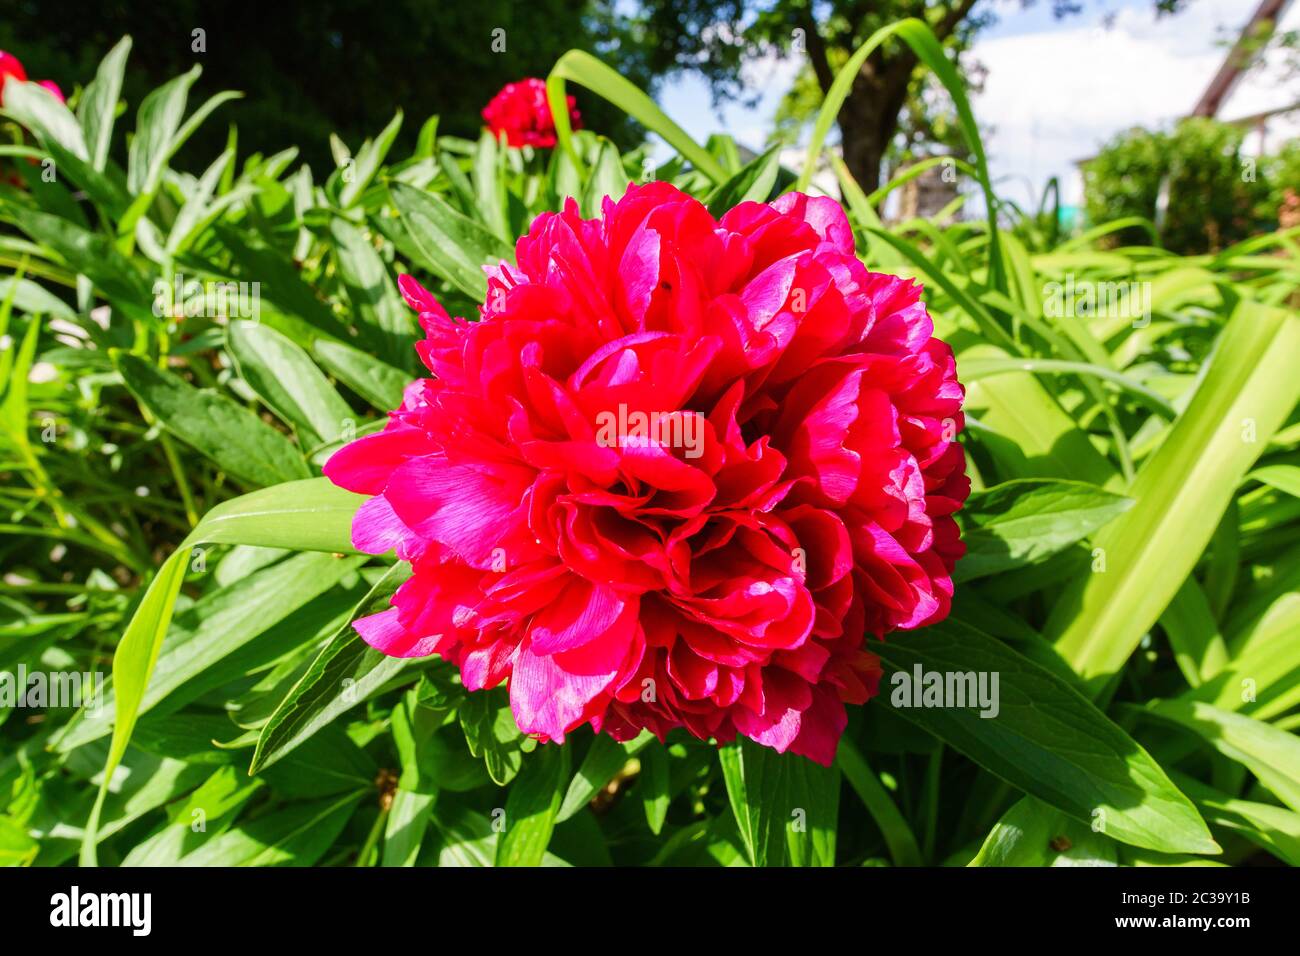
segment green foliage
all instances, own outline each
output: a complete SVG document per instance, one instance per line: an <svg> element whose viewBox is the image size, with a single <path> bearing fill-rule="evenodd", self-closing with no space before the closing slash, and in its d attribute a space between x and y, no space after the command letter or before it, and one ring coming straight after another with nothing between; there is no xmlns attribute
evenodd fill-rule
<svg viewBox="0 0 1300 956"><path fill-rule="evenodd" d="M447 3L436 0L333 0L325 6L311 0L284 0L260 5L204 0L171 0L157 9L131 4L91 4L74 16L54 17L32 4L8 3L0 20L0 48L18 54L33 77L52 77L71 95L78 80L90 77L111 40L129 32L137 39L132 70L126 75L121 94L137 105L152 88L198 64L204 68L196 90L238 89L246 95L221 122L202 126L182 157L188 169L207 162L225 146L228 122L237 124L244 153L270 155L290 147L300 148L301 158L319 172L334 166L328 139L333 132L350 144L372 135L391 117L392 104L399 103L418 121L438 113L444 133L474 138L482 125L480 109L504 84L525 76L544 76L561 53L577 45L599 52L639 85L653 80L647 52L616 5L605 0L483 0L473 3ZM639 134L619 110L595 98L578 104L589 124L627 147ZM398 139L404 152L416 147L419 122L404 129ZM250 16L256 19L256 43L248 35Z"/></svg>
<svg viewBox="0 0 1300 956"><path fill-rule="evenodd" d="M321 178L293 154L245 155L232 135L186 174L178 148L210 124L184 76L113 120L129 47L116 47L75 113L24 86L7 110L20 146L0 158L23 181L0 192L0 503L0 671L113 671L97 707L0 709L0 864L188 865L1133 865L1155 859L1300 862L1300 601L1300 382L1287 367L1300 345L1298 229L1261 234L1207 256L1112 244L1136 219L1116 220L1063 243L1038 222L1013 234L990 220L883 226L872 194L835 164L866 264L922 280L938 334L953 345L967 393L965 444L975 491L962 517L967 544L950 621L881 643L880 694L853 713L831 769L742 740L722 748L677 733L619 743L582 729L557 746L523 737L501 691L469 693L442 660L386 658L360 641L351 622L383 608L410 569L351 551L350 522L361 500L318 476L339 444L381 427L414 374L415 316L396 300L396 277L413 273L456 314L472 316L485 263L506 257L534 217L572 197L586 207L644 175L643 158L590 131L561 130L562 146L547 155L449 135L433 120L405 147L390 96L357 150L336 139L339 168ZM770 197L795 180L769 153L744 166L727 138L696 145L639 90L589 56L567 53L549 79L553 97L571 83L615 103L679 150L657 173L716 208ZM926 26L906 20L875 39L912 48L949 92L991 212L1000 210L959 80ZM916 670L999 676L998 714L982 717L980 706L921 708L903 687ZM1106 308L1083 308L1088 291L1123 287Z"/></svg>
<svg viewBox="0 0 1300 956"><path fill-rule="evenodd" d="M1283 226L1292 226L1300 223L1300 140L1293 140L1283 145L1282 149L1265 164L1266 181L1270 188L1266 214Z"/></svg>
<svg viewBox="0 0 1300 956"><path fill-rule="evenodd" d="M1118 135L1084 168L1086 209L1091 223L1105 223L1127 217L1139 217L1155 222L1162 246L1178 253L1216 252L1276 223L1275 213L1270 218L1265 202L1269 194L1265 169L1256 169L1254 160L1241 154L1244 129L1209 119L1194 118L1181 121L1171 132L1132 129ZM1131 242L1140 240L1141 232L1132 227L1115 238Z"/></svg>

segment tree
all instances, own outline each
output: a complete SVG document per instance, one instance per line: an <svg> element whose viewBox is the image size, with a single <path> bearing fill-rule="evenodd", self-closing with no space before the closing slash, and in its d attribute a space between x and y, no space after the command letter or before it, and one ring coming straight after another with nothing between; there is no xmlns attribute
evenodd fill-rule
<svg viewBox="0 0 1300 956"><path fill-rule="evenodd" d="M993 14L981 0L760 0L756 4L737 0L642 0L641 25L651 55L649 67L659 73L673 68L697 70L709 81L716 99L733 98L740 94L742 69L747 62L760 55L804 55L817 88L823 96L833 83L837 68L880 27L911 16L927 22L952 58L964 51L978 31L993 22ZM909 129L923 131L932 120L924 106L923 73L911 48L897 40L880 45L864 62L838 115L844 163L868 192L879 185L882 163L900 128L900 116L911 101ZM1077 0L1050 0L1054 14L1062 16L1080 11ZM1182 0L1156 0L1159 11L1172 12Z"/></svg>
<svg viewBox="0 0 1300 956"><path fill-rule="evenodd" d="M886 146L879 173L880 179L888 179L893 171L930 156L947 156L973 163L973 155L962 134L955 106L946 90L933 74L918 67L914 72L903 108L900 112L896 129ZM778 105L770 141L793 146L815 120L824 102L824 93L811 67L805 64ZM977 95L981 90L986 72L980 64L963 59L962 66L968 91ZM832 67L837 74L849 55L837 50L829 51Z"/></svg>

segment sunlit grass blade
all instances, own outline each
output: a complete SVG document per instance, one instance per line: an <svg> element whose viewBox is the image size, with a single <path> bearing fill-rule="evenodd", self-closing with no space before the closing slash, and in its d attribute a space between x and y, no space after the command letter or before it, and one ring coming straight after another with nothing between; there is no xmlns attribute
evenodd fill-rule
<svg viewBox="0 0 1300 956"><path fill-rule="evenodd" d="M1294 811L1300 812L1300 737L1259 720L1226 711L1201 702L1167 700L1154 702L1146 709L1127 706L1132 711L1174 723L1196 734L1217 751L1242 764L1254 774L1262 784Z"/></svg>
<svg viewBox="0 0 1300 956"><path fill-rule="evenodd" d="M225 543L351 553L351 518L364 498L333 486L326 478L292 482L260 490L215 507L166 561L148 587L116 649L112 668L116 700L113 734L97 799L83 837L81 856L82 865L96 865L96 837L99 820L112 777L130 741L148 679L156 663L195 544Z"/></svg>
<svg viewBox="0 0 1300 956"><path fill-rule="evenodd" d="M895 36L907 43L921 62L932 71L947 90L957 111L960 130L975 159L975 171L986 200L988 229L990 234L989 259L990 286L1005 289L1005 277L997 225L998 201L990 179L982 140L960 76L931 29L921 20L908 18L878 29L839 70L817 116L803 169L794 188L801 191L808 189L826 138L865 61L878 46Z"/></svg>
<svg viewBox="0 0 1300 956"><path fill-rule="evenodd" d="M722 183L727 177L725 170L712 156L664 113L645 92L593 55L581 50L570 50L559 59L547 79L547 92L560 146L568 153L581 172L583 164L572 144L572 133L566 101L566 82L577 83L617 106L651 132L659 135L715 183Z"/></svg>
<svg viewBox="0 0 1300 956"><path fill-rule="evenodd" d="M861 800L880 829L895 866L923 866L924 861L914 835L906 820L874 771L868 765L858 750L847 737L841 739L835 760L845 779Z"/></svg>
<svg viewBox="0 0 1300 956"><path fill-rule="evenodd" d="M1165 418L1172 419L1176 413L1174 408L1163 396L1130 377L1105 367L1088 363L1054 359L974 359L961 363L961 377L966 382L1018 371L1026 371L1040 374L1065 373L1084 375L1105 380L1117 385Z"/></svg>
<svg viewBox="0 0 1300 956"><path fill-rule="evenodd" d="M1111 675L1115 674L1168 605L1204 549L1232 495L1274 431L1287 419L1300 396L1300 381L1291 367L1300 350L1300 317L1244 302L1222 333L1209 370L1188 407L1153 456L1143 466L1129 493L1138 504L1098 533L1093 544L1103 554L1105 571L1097 571L1071 584L1052 609L1044 633L1098 693Z"/></svg>

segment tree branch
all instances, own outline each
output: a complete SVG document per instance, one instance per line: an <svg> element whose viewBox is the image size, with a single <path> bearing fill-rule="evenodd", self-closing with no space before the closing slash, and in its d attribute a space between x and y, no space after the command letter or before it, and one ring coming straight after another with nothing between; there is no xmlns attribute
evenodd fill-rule
<svg viewBox="0 0 1300 956"><path fill-rule="evenodd" d="M905 101L912 74L919 60L910 47L901 44L898 53L883 59L877 68L883 87L887 113L892 112L895 116ZM977 0L958 0L933 29L941 45L970 13Z"/></svg>
<svg viewBox="0 0 1300 956"><path fill-rule="evenodd" d="M935 35L941 42L947 39L970 13L977 0L960 0L934 28Z"/></svg>
<svg viewBox="0 0 1300 956"><path fill-rule="evenodd" d="M796 14L796 23L805 30L806 51L816 79L824 94L828 92L834 80L834 72L830 63L825 42L817 28L810 4L799 9Z"/></svg>

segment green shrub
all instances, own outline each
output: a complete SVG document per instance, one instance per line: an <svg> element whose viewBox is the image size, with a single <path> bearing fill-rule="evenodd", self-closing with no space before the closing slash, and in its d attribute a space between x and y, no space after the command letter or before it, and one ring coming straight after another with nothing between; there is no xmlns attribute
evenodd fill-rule
<svg viewBox="0 0 1300 956"><path fill-rule="evenodd" d="M1282 149L1267 162L1266 166L1269 195L1265 213L1274 223L1288 228L1300 224L1300 140L1292 140L1284 145Z"/></svg>
<svg viewBox="0 0 1300 956"><path fill-rule="evenodd" d="M1240 151L1245 132L1236 126L1195 117L1180 122L1171 133L1133 128L1116 136L1084 169L1087 214L1092 223L1104 223L1127 217L1140 217L1156 223L1163 247L1185 254L1219 250L1269 225L1261 216L1268 189L1261 169ZM1116 237L1122 241L1140 241L1141 231L1130 228Z"/></svg>

